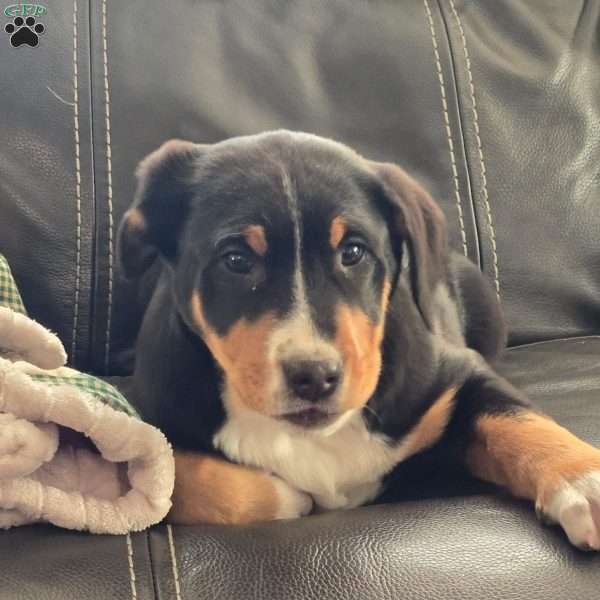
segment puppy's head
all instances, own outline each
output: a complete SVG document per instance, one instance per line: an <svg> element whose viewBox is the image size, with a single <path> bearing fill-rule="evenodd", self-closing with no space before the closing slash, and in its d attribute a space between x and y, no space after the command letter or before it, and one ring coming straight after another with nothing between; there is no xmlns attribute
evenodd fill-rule
<svg viewBox="0 0 600 600"><path fill-rule="evenodd" d="M362 408L374 393L380 374L387 308L403 271L402 264L408 262L416 316L430 329L432 322L431 295L443 269L444 235L442 212L418 185L395 165L369 162L341 144L306 134L277 132L229 140L209 147L173 140L143 160L137 172L138 187L133 206L124 217L119 234L120 257L126 276L140 274L158 254L171 271L176 307L185 324L206 344L224 374L224 395L228 411L251 410L304 427L332 426L351 411ZM410 261L401 260L406 251Z"/></svg>

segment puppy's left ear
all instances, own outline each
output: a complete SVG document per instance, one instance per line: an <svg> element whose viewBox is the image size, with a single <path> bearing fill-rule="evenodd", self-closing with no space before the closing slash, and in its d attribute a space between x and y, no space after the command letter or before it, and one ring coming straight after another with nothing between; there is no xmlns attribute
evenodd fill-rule
<svg viewBox="0 0 600 600"><path fill-rule="evenodd" d="M136 171L137 187L132 206L125 214L120 226L117 238L118 257L124 275L129 278L139 276L152 264L156 256L160 255L169 262L173 262L177 255L179 238L185 218L188 214L192 197L191 188L195 165L206 152L207 146L176 139L168 141L141 161Z"/></svg>
<svg viewBox="0 0 600 600"><path fill-rule="evenodd" d="M396 240L405 242L408 247L410 264L410 279L414 301L427 327L432 330L433 306L433 294L438 283L444 279L447 267L447 246L445 217L441 209L422 186L397 165L390 163L368 162L369 166L375 174L381 186L380 192L387 207L388 219L392 233L396 235Z"/></svg>

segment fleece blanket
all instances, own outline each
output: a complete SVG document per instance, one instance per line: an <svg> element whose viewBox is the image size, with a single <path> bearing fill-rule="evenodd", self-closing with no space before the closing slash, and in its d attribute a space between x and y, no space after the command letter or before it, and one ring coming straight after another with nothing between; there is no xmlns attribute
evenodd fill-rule
<svg viewBox="0 0 600 600"><path fill-rule="evenodd" d="M42 521L70 529L85 530L95 533L121 534L143 529L163 519L170 507L174 481L174 461L171 447L159 430L141 420L134 409L114 387L101 380L65 367L66 353L58 337L27 316L24 306L5 258L0 254L0 529Z"/></svg>

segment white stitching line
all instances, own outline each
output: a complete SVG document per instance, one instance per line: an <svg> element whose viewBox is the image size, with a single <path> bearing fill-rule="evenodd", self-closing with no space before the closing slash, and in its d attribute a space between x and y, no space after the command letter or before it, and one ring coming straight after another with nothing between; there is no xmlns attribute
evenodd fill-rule
<svg viewBox="0 0 600 600"><path fill-rule="evenodd" d="M75 293L73 315L72 340L71 349L71 362L74 363L75 359L77 344L77 335L79 312L80 280L81 268L81 175L80 152L79 121L79 115L78 102L79 98L78 89L78 67L77 54L78 50L77 27L77 0L73 0L73 58L74 122L75 152L76 180L76 204L77 216L76 239L76 268Z"/></svg>
<svg viewBox="0 0 600 600"><path fill-rule="evenodd" d="M133 549L132 540L129 532L126 535L127 551L129 570L130 578L131 594L132 600L137 600L137 592L136 579L134 567Z"/></svg>
<svg viewBox="0 0 600 600"><path fill-rule="evenodd" d="M475 91L472 74L470 57L468 51L465 34L453 0L449 0L450 6L458 26L462 42L468 76L470 93L472 104L472 111L480 164L482 175L482 186L483 196L486 207L487 217L492 247L495 285L498 298L500 298L499 272L496 240L488 194L486 171L479 128L477 107L475 95Z"/></svg>
<svg viewBox="0 0 600 600"><path fill-rule="evenodd" d="M108 368L110 348L110 339L112 312L113 288L113 200L112 180L112 157L110 123L110 96L108 76L107 26L107 19L106 0L102 0L102 27L103 49L104 87L105 109L106 150L107 168L107 193L109 224L108 225L108 255L109 261L108 284L108 297L107 320L105 343L105 371L108 372Z"/></svg>
<svg viewBox="0 0 600 600"><path fill-rule="evenodd" d="M429 5L428 0L422 0L427 14L435 58L437 74L439 82L444 119L446 132L450 155L456 203L461 233L461 237L464 256L468 255L467 241L466 236L463 213L460 194L458 174L451 129L450 125L444 78L442 70L435 29L432 14Z"/></svg>
<svg viewBox="0 0 600 600"><path fill-rule="evenodd" d="M178 571L174 540L171 525L167 523L167 531L171 558L173 575L175 588L176 600L182 600L181 592L180 588Z"/></svg>
<svg viewBox="0 0 600 600"><path fill-rule="evenodd" d="M506 349L508 353L517 350L522 349L526 349L535 346L547 344L552 344L556 342L570 341L579 342L584 342L588 340L600 340L600 335L582 335L584 336L567 337L557 338L546 340L542 340L534 342L525 343L507 347Z"/></svg>

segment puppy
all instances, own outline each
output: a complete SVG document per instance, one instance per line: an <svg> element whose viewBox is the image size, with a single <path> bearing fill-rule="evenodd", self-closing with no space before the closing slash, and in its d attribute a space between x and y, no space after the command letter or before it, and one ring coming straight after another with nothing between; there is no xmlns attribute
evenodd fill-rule
<svg viewBox="0 0 600 600"><path fill-rule="evenodd" d="M203 146L173 139L143 160L137 172L138 186L132 208L125 215L119 231L119 253L125 275L140 276L158 256L164 266L138 336L133 398L147 419L162 429L176 448L176 484L170 521L182 523L208 522L237 523L301 516L311 511L350 508L375 500L395 466L421 455L465 467L475 477L507 487L514 495L534 501L539 516L561 525L574 545L600 550L600 453L539 412L490 366L507 341L502 316L495 294L474 264L448 249L443 213L426 191L398 166L368 161L341 144L308 134L277 131Z"/></svg>

